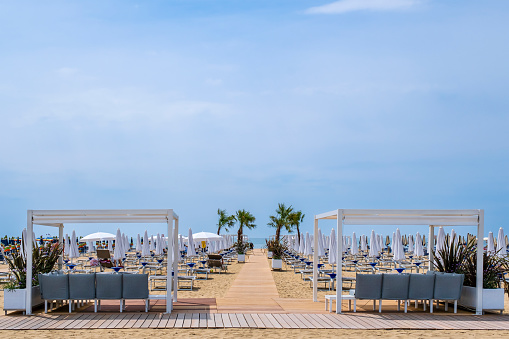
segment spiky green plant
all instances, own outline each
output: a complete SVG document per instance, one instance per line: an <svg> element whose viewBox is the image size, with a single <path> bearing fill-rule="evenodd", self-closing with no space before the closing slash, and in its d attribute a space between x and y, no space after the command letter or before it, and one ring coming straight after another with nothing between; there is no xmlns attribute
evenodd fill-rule
<svg viewBox="0 0 509 339"><path fill-rule="evenodd" d="M476 244L472 239L466 246L462 245L458 242L454 241L445 241L444 247L441 250L435 251L434 256L435 259L433 263L437 271L441 272L450 273L457 273L461 270L462 266L469 255L471 255L472 247Z"/></svg>
<svg viewBox="0 0 509 339"><path fill-rule="evenodd" d="M39 247L35 244L32 244L32 285L35 286L39 285L38 278L38 273L48 273L52 271L62 252L63 248L59 243L47 243L46 245ZM13 274L14 280L9 283L4 287L9 290L26 288L27 268L26 255L22 254L20 250L11 252L12 258L6 257L9 268Z"/></svg>
<svg viewBox="0 0 509 339"><path fill-rule="evenodd" d="M273 240L266 240L266 246L267 250L272 252L272 258L275 259L282 259L285 251L287 250L287 246L283 243L280 241L276 241L275 239Z"/></svg>
<svg viewBox="0 0 509 339"><path fill-rule="evenodd" d="M488 289L492 289L505 287L502 283L504 282L503 275L509 271L509 260L505 257L501 258L494 254L488 254L487 252L483 252L483 288ZM467 257L459 273L465 274L464 286L476 287L477 265L477 247L473 245L471 252Z"/></svg>

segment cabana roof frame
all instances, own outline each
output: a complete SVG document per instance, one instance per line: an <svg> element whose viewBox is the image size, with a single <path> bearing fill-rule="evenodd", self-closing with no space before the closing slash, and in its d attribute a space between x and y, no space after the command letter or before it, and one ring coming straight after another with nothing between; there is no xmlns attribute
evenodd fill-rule
<svg viewBox="0 0 509 339"><path fill-rule="evenodd" d="M172 258L178 258L178 247L176 243L177 240L179 216L171 209L118 209L114 210L27 210L27 243L31 243L33 234L33 224L46 226L59 227L59 241L62 243L64 224L89 223L166 223L168 227L168 238L172 237L173 241L168 241L167 265L167 292L166 299L167 305L166 312L171 312L173 305L173 301L177 301L177 279L172 279L171 273L172 269L177 273L177 261L172 261ZM27 277L26 300L26 314L32 314L31 294L32 292L32 251L27 251ZM173 280L173 299L171 295L172 280Z"/></svg>
<svg viewBox="0 0 509 339"><path fill-rule="evenodd" d="M484 209L452 210L420 210L374 209L338 209L315 215L314 228L314 244L316 249L318 245L318 220L337 220L337 272L337 286L342 286L342 247L343 225L368 225L372 226L379 225L429 225L428 249L432 249L434 245L434 227L443 226L477 226L477 249L483 251L484 217ZM482 314L482 299L483 271L482 255L477 255L477 271L476 284L477 302L476 315ZM315 250L313 262L313 301L317 301L317 269L318 259L317 253ZM336 313L341 313L341 288L336 288ZM432 265L433 261L433 251L429 251L430 269L433 269Z"/></svg>

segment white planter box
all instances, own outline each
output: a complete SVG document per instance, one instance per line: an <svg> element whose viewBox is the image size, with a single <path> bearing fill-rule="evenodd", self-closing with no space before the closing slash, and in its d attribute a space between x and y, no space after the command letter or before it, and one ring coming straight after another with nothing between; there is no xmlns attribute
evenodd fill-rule
<svg viewBox="0 0 509 339"><path fill-rule="evenodd" d="M4 305L3 307L5 311L26 310L26 289L17 289L10 291L6 289L4 291ZM32 287L32 307L34 307L43 304L43 301L41 297L39 285L34 287Z"/></svg>
<svg viewBox="0 0 509 339"><path fill-rule="evenodd" d="M282 269L283 262L282 259L272 259L272 269Z"/></svg>
<svg viewBox="0 0 509 339"><path fill-rule="evenodd" d="M504 291L503 287L498 289L483 289L483 301L482 310L504 310ZM461 297L458 304L463 306L475 309L477 305L476 287L463 286Z"/></svg>
<svg viewBox="0 0 509 339"><path fill-rule="evenodd" d="M238 262L245 262L245 254L238 254L238 259L237 257Z"/></svg>
<svg viewBox="0 0 509 339"><path fill-rule="evenodd" d="M268 253L267 254L269 259L271 259L273 255L273 252L272 251L268 251Z"/></svg>

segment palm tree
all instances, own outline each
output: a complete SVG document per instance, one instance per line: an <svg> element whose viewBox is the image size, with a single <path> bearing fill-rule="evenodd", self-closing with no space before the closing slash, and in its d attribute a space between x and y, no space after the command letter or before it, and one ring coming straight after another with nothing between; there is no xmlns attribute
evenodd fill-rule
<svg viewBox="0 0 509 339"><path fill-rule="evenodd" d="M238 237L237 242L242 243L243 241L243 228L245 227L249 229L252 229L256 227L255 223L254 225L255 218L250 212L243 209L242 210L238 210L236 213L236 219L239 223L238 233Z"/></svg>
<svg viewBox="0 0 509 339"><path fill-rule="evenodd" d="M234 226L236 219L235 215L228 215L226 211L227 210L224 210L218 209L218 214L219 218L217 226L218 226L217 233L219 236L220 234L221 229L223 229L227 232Z"/></svg>
<svg viewBox="0 0 509 339"><path fill-rule="evenodd" d="M276 216L271 216L269 217L271 221L266 225L276 228L275 243L279 243L281 229L285 228L288 232L292 232L292 221L291 217L293 212L293 206L286 207L284 203L279 203L276 212Z"/></svg>
<svg viewBox="0 0 509 339"><path fill-rule="evenodd" d="M299 227L302 222L303 222L305 216L306 215L301 212L303 211L298 211L291 213L290 219L291 221L291 226L296 228L298 236L299 244L300 242L301 235L300 232Z"/></svg>

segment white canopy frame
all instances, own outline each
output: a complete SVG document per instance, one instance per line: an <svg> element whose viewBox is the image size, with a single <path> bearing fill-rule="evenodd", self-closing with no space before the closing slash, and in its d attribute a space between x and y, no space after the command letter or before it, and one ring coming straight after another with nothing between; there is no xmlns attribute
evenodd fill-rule
<svg viewBox="0 0 509 339"><path fill-rule="evenodd" d="M317 248L318 221L324 219L333 219L337 220L337 255L336 278L337 283L336 292L336 313L341 313L342 295L342 247L343 225L425 225L429 226L428 246L430 265L430 270L433 270L434 228L442 226L477 226L477 260L476 289L477 302L476 315L482 315L483 285L483 255L479 251L483 251L484 219L484 209L458 210L395 210L373 209L338 209L332 211L316 215L314 221L314 248ZM313 301L317 302L318 255L314 250L313 265Z"/></svg>
<svg viewBox="0 0 509 339"><path fill-rule="evenodd" d="M171 313L173 306L173 302L177 302L177 279L172 279L171 266L174 272L178 272L178 260L171 260L178 258L178 247L177 240L179 217L172 209L124 209L120 210L27 210L27 243L31 243L33 235L33 225L53 226L59 228L59 242L62 243L64 224L85 223L163 223L167 224L168 231L168 237L172 236L172 241L168 241L167 263L166 308L166 313ZM32 314L32 279L33 275L32 268L33 258L32 251L28 250L27 256L26 315ZM58 260L60 269L62 265L62 257ZM172 286L173 280L173 298L171 294Z"/></svg>

